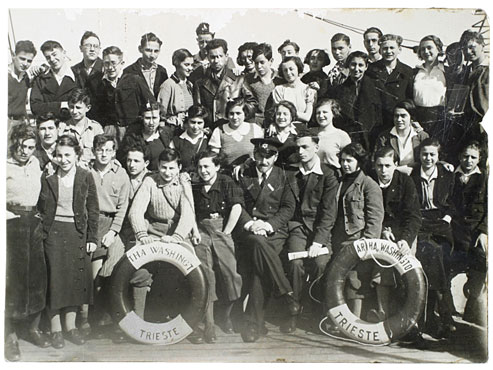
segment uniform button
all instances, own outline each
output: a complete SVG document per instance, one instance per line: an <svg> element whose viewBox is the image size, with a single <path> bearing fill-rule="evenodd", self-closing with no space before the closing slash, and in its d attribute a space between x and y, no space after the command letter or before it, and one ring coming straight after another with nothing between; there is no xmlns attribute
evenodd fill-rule
<svg viewBox="0 0 493 370"><path fill-rule="evenodd" d="M253 220L256 221L258 219L255 217L253 217Z"/></svg>
<svg viewBox="0 0 493 370"><path fill-rule="evenodd" d="M253 207L254 212L256 209L256 207Z"/></svg>

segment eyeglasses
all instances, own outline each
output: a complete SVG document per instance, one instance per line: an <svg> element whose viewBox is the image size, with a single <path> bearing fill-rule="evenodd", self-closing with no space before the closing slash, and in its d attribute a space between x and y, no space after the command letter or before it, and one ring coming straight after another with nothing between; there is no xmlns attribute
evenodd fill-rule
<svg viewBox="0 0 493 370"><path fill-rule="evenodd" d="M114 69L124 61L119 61L121 62L104 62L103 64L104 68L112 68Z"/></svg>
<svg viewBox="0 0 493 370"><path fill-rule="evenodd" d="M100 45L94 44L83 44L82 46L87 49L99 49L100 47Z"/></svg>

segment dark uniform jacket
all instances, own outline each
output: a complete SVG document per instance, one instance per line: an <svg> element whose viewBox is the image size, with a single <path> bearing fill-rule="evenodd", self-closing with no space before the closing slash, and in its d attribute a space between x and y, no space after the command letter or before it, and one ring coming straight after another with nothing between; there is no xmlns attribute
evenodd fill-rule
<svg viewBox="0 0 493 370"><path fill-rule="evenodd" d="M421 218L420 205L415 185L411 178L407 175L396 170L389 186L382 189L385 213L383 227L390 227L397 241L404 240L411 246L418 234L421 224ZM371 174L377 183L378 179L376 174Z"/></svg>
<svg viewBox="0 0 493 370"><path fill-rule="evenodd" d="M115 89L106 79L90 79L87 83L88 89L95 98L92 109L96 115L95 120L102 124L102 126L119 124L119 126L127 126L140 123L140 116L147 104L155 103L156 100L149 89L144 79L132 74L123 74L119 80Z"/></svg>
<svg viewBox="0 0 493 370"><path fill-rule="evenodd" d="M166 70L162 65L157 64L157 68L155 76L154 84L152 90L153 96L157 99L160 89L161 84L168 79L168 75ZM123 74L132 74L140 76L145 81L141 66L141 57L136 62L130 65L124 69Z"/></svg>
<svg viewBox="0 0 493 370"><path fill-rule="evenodd" d="M366 75L371 78L380 82L384 89L382 96L382 104L384 125L384 129L392 127L393 117L393 109L398 102L407 99L412 99L413 79L413 69L409 66L403 63L398 60L395 68L389 76L383 60L382 59L369 65Z"/></svg>
<svg viewBox="0 0 493 370"><path fill-rule="evenodd" d="M60 86L51 72L50 70L46 73L41 74L35 78L30 98L30 103L32 112L36 116L52 112L57 115L59 119L66 120L70 118L68 110L61 111L61 102L67 101L73 89L77 87L76 83L71 77L65 76Z"/></svg>
<svg viewBox="0 0 493 370"><path fill-rule="evenodd" d="M337 214L336 203L332 201L335 199L338 187L338 181L334 170L327 165L321 164L323 175L313 173L307 174L308 178L303 189L303 181L300 181L303 176L299 171L290 173L290 178L289 185L293 191L296 201L296 209L293 221L289 222L290 227L301 223L313 233L313 242L331 246L331 233Z"/></svg>
<svg viewBox="0 0 493 370"><path fill-rule="evenodd" d="M96 243L98 238L99 205L97 192L93 177L91 173L77 166L74 182L73 193L73 207L75 226L79 233L87 235L86 241ZM42 186L38 204L38 208L41 214L44 235L44 239L48 236L55 217L57 206L59 182L57 174L42 177Z"/></svg>
<svg viewBox="0 0 493 370"><path fill-rule="evenodd" d="M75 77L77 86L83 89L86 87L87 80L94 78L100 80L103 76L103 63L101 59L97 58L94 65L89 74L87 74L83 61L71 67Z"/></svg>
<svg viewBox="0 0 493 370"><path fill-rule="evenodd" d="M220 81L214 82L210 68L205 71L204 77L198 80L194 85L194 91L193 96L194 104L202 104L208 109L210 114L207 124L208 128L215 122L220 119L227 119L225 111L227 102L232 99L239 97L243 97L246 102L247 112L245 120L247 121L255 115L258 104L251 91L244 87L244 76L235 76L232 70L225 68Z"/></svg>
<svg viewBox="0 0 493 370"><path fill-rule="evenodd" d="M240 184L244 194L245 206L239 219L238 224L241 228L249 221L259 219L268 222L272 227L275 232L280 229L286 227L289 220L293 217L296 205L295 197L292 190L288 184L288 178L286 172L278 167L273 167L272 171L266 180L263 188L260 187L257 172L255 166L248 166L244 172L243 177L240 177Z"/></svg>

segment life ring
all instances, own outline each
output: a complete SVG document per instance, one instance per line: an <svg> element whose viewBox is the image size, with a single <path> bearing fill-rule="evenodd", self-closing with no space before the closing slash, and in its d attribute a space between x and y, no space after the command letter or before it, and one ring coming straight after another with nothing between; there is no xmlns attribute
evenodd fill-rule
<svg viewBox="0 0 493 370"><path fill-rule="evenodd" d="M176 343L184 339L193 331L193 327L202 320L207 307L208 285L204 273L196 256L182 245L171 243L165 243L157 241L149 244L137 245L125 253L115 267L111 277L111 289L110 300L113 319L127 335L139 342L147 344L153 344L168 345ZM144 265L154 261L163 261L174 265L179 271L185 275L191 289L190 304L180 314L170 321L163 323L156 323L148 322L140 318L133 310L129 293L129 282L133 274Z"/></svg>
<svg viewBox="0 0 493 370"><path fill-rule="evenodd" d="M328 305L328 315L337 327L350 338L362 343L377 344L387 344L404 336L418 321L424 309L427 288L422 267L419 261L413 255L403 255L396 244L387 240L375 239L362 239L354 242L352 246L342 248L330 265L327 273L326 286L326 294ZM370 323L363 320L352 313L345 302L344 293L346 277L359 261L368 260L372 258L385 261L391 264L399 273L404 280L407 291L407 296L399 311L394 315L379 323Z"/></svg>

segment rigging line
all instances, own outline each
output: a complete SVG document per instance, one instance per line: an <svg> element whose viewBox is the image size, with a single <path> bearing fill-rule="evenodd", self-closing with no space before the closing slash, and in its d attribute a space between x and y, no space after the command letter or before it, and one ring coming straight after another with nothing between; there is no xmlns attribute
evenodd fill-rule
<svg viewBox="0 0 493 370"><path fill-rule="evenodd" d="M10 32L11 30L14 46L16 42L13 24L11 12L10 8L8 11L9 15L9 18Z"/></svg>
<svg viewBox="0 0 493 370"><path fill-rule="evenodd" d="M347 29L359 34L363 34L365 30L334 21L318 16L305 12L302 13L309 16L310 16L314 18L325 22L339 27ZM411 42L419 44L419 41L411 39L403 38L404 42L405 41ZM413 47L401 45L404 47L411 48ZM299 11L296 8L295 11Z"/></svg>

